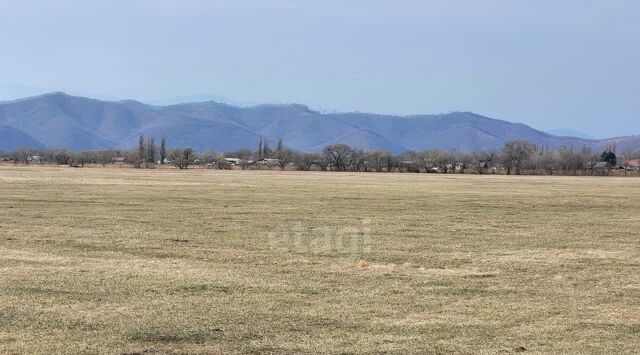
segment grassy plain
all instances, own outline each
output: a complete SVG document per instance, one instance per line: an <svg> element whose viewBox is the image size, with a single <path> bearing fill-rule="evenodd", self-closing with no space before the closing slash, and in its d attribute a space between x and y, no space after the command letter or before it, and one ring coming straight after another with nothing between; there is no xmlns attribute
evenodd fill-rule
<svg viewBox="0 0 640 355"><path fill-rule="evenodd" d="M640 178L475 176L188 170L80 169L0 166L0 353L415 353L499 353L504 352L635 353L640 350ZM370 247L334 249L317 247L317 242L333 241L346 226L369 235ZM298 231L302 238L288 246L272 232ZM323 228L325 237L314 237L313 228Z"/></svg>

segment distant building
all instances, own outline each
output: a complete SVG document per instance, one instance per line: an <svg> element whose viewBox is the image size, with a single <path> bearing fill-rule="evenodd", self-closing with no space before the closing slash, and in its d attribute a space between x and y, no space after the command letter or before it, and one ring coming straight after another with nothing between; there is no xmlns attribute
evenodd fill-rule
<svg viewBox="0 0 640 355"><path fill-rule="evenodd" d="M224 158L225 161L231 165L238 165L242 163L242 159L236 158Z"/></svg>
<svg viewBox="0 0 640 355"><path fill-rule="evenodd" d="M263 165L275 165L279 164L279 160L277 159L264 158L257 160L257 163Z"/></svg>
<svg viewBox="0 0 640 355"><path fill-rule="evenodd" d="M37 155L33 155L28 157L28 161L31 163L40 163L41 161L41 156Z"/></svg>
<svg viewBox="0 0 640 355"><path fill-rule="evenodd" d="M126 162L126 157L118 156L114 157L112 157L111 162L115 164L122 164Z"/></svg>

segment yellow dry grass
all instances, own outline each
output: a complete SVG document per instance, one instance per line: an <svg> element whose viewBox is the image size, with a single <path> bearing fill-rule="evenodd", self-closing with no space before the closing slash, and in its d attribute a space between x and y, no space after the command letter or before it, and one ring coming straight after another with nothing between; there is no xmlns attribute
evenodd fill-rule
<svg viewBox="0 0 640 355"><path fill-rule="evenodd" d="M0 166L0 353L377 353L496 353L501 352L634 353L640 350L640 178L474 176L391 174L358 174L189 170L80 169ZM335 241L346 226L370 238L357 247L323 248L315 244ZM301 235L299 239L280 238L287 231Z"/></svg>

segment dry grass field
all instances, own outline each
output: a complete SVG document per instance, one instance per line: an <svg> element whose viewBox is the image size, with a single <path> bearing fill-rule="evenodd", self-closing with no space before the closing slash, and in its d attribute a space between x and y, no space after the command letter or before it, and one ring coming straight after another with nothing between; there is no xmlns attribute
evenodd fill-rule
<svg viewBox="0 0 640 355"><path fill-rule="evenodd" d="M640 178L475 176L188 170L82 169L0 166L0 353L385 353L636 353L640 351Z"/></svg>

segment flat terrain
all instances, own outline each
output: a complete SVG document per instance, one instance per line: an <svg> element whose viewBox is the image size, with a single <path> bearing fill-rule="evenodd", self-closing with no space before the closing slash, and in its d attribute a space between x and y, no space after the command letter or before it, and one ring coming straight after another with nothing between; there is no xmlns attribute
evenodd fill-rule
<svg viewBox="0 0 640 355"><path fill-rule="evenodd" d="M82 169L0 166L0 353L319 353L429 352L434 353L562 352L633 353L640 351L640 178L475 176L392 174L362 174L187 170Z"/></svg>

